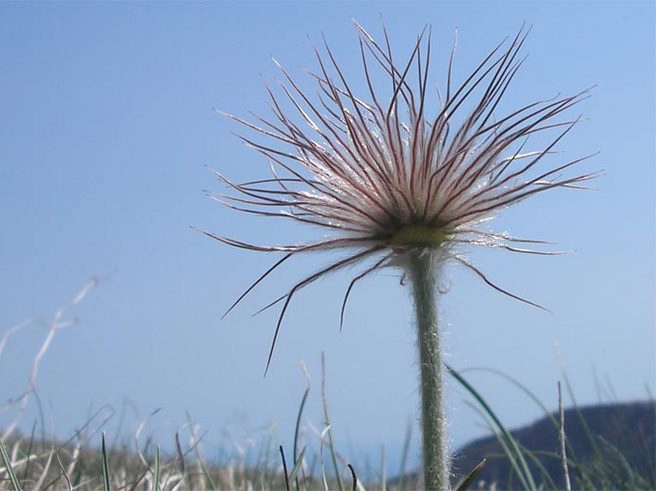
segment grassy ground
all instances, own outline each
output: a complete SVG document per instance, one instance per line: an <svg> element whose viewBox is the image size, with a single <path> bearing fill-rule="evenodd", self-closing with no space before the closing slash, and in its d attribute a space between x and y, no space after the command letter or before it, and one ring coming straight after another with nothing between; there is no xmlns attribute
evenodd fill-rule
<svg viewBox="0 0 656 491"><path fill-rule="evenodd" d="M26 408L33 398L39 366L57 332L71 323L64 319L68 309L82 301L97 282L92 279L67 305L56 311L38 354L34 360L27 387L23 393L0 407L0 413L15 415L0 433L0 490L163 490L344 490L358 489L393 491L420 489L417 473L407 472L403 463L397 475L388 477L384 469L354 469L335 447L332 436L325 385L322 389L325 427L315 431L315 443L306 446L300 437L301 423L309 389L304 394L298 412L293 448L278 447L274 434L269 433L254 445L255 453L225 452L208 459L203 449L203 435L191 420L175 433L175 451L164 453L154 440L143 435L148 419L140 424L135 434L126 439L106 437L103 431L108 419L97 413L85 423L66 442L47 437L43 422L34 425L30 434L18 434ZM498 440L501 455L486 455L490 460L501 457L507 462L511 472L503 482L481 480L485 461L454 476L453 489L514 489L539 490L561 489L612 490L656 489L656 468L654 443L645 436L643 452L647 465L639 472L613 442L606 440L591 430L582 411L576 405L568 414L576 415L584 434L575 442L565 433L564 412L552 414L543 406L546 423L551 426L556 452L543 452L529 449L517 433L508 431L501 419L461 373L447 367L449 374L471 395L472 403ZM0 357L11 336L26 326L20 324L5 331L0 340ZM573 452L582 438L593 451L584 457ZM559 475L547 471L544 459L559 463ZM519 392L539 402L529 390L509 377L502 375L517 385ZM408 433L401 461L407 462L410 437ZM574 395L566 383L572 400Z"/></svg>

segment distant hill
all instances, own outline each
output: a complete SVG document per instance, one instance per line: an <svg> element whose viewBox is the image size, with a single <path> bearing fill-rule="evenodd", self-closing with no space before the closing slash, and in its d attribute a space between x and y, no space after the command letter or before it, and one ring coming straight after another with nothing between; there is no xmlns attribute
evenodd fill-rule
<svg viewBox="0 0 656 491"><path fill-rule="evenodd" d="M636 481L631 479L637 472L648 489L654 489L656 480L656 403L652 401L589 406L565 411L565 432L572 448L567 456L596 478L591 482L582 481L582 473L574 466L569 470L573 488L602 489L636 489ZM496 437L491 436L474 441L458 450L453 460L454 474L458 477L465 475L486 457L487 462L472 489L476 489L482 479L486 486L497 482L497 489L521 489L520 483L512 474L511 465ZM565 486L560 462L556 456L559 452L559 441L558 430L551 419L546 416L533 424L511 431L512 436L524 447L531 450L559 489ZM537 482L541 481L537 467L534 463L531 467Z"/></svg>

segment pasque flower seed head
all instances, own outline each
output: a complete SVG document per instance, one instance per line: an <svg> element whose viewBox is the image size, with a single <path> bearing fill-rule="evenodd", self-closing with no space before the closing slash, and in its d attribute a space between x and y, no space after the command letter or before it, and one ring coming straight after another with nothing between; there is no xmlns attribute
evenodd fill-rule
<svg viewBox="0 0 656 491"><path fill-rule="evenodd" d="M271 351L285 313L294 294L323 276L345 266L367 262L347 288L341 314L354 284L365 276L387 266L403 266L408 253L419 249L434 257L436 265L452 259L470 269L494 289L533 305L537 305L497 286L458 252L457 244L490 247L523 253L555 254L521 247L521 243L542 243L484 230L480 225L502 209L538 193L559 187L577 188L595 174L565 175L568 170L587 157L545 166L542 162L580 119L561 120L557 117L583 99L589 92L534 102L502 115L496 112L524 59L518 56L529 32L522 28L513 39L496 46L457 88L451 85L455 46L449 60L445 91L436 93L428 86L431 56L430 28L419 35L408 60L399 64L391 49L386 30L381 44L357 24L362 74L368 90L363 94L355 94L324 38L325 55L314 49L319 69L311 74L318 91L312 96L302 89L283 66L276 62L286 82L280 84L282 97L287 99L294 115L284 110L281 98L268 88L274 118L254 117L253 121L225 114L269 141L240 136L244 142L265 156L271 165L272 177L238 184L216 171L216 175L234 192L211 196L237 211L275 218L283 218L321 227L330 235L315 242L295 245L256 245L206 232L209 236L230 245L251 250L283 253L282 257L244 292L228 311L268 275L292 256L309 251L344 250L346 256L296 283L291 289L264 308L282 304ZM529 151L524 148L531 134L554 132L549 144L539 150ZM374 70L381 70L388 83L387 94L374 87ZM427 104L438 97L440 106L435 114L427 114Z"/></svg>

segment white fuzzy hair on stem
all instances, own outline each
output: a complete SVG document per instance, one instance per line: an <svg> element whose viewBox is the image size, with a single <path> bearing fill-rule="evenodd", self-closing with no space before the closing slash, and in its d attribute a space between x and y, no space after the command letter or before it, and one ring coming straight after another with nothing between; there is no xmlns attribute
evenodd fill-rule
<svg viewBox="0 0 656 491"><path fill-rule="evenodd" d="M431 56L431 29L427 26L418 36L408 60L400 64L394 59L387 32L384 28L384 43L379 43L356 22L362 70L368 93L356 96L324 37L322 53L314 47L319 72L310 74L318 89L314 97L305 92L282 65L274 60L285 81L280 83L281 96L268 87L273 116L272 120L253 115L255 123L231 114L221 113L267 139L269 143L258 142L256 138L238 135L242 141L266 157L272 169L272 177L238 184L215 170L215 175L231 190L227 194L210 193L213 198L240 212L316 225L331 235L312 243L289 245L256 245L211 233L202 232L225 244L254 251L283 253L282 257L251 284L227 311L231 310L256 286L291 257L301 253L331 250L349 252L346 256L299 281L291 289L262 309L282 304L267 361L268 369L283 318L294 295L320 278L342 268L367 262L347 287L339 320L343 322L344 308L355 283L367 275L389 266L407 268L407 258L416 251L434 252L440 263L451 259L471 270L495 290L535 306L540 306L498 286L457 251L462 245L500 248L514 253L545 254L559 253L523 248L516 244L542 245L547 242L521 239L481 229L481 224L500 210L536 194L555 188L578 188L597 174L563 174L589 156L547 166L541 165L581 118L561 120L558 116L588 96L589 89L573 95L541 100L500 115L495 112L524 60L518 56L530 30L522 27L512 39L499 43L458 87L451 86L455 44L449 59L445 91L436 114L426 114L431 92L428 87ZM542 150L524 151L530 134L556 132ZM372 72L376 67L388 79L391 91L386 98L374 87ZM294 116L283 110L281 95L293 109Z"/></svg>

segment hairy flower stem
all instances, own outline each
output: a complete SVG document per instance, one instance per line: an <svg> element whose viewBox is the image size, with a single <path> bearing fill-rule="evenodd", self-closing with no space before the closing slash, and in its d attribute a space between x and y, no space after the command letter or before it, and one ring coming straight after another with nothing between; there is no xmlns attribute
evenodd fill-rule
<svg viewBox="0 0 656 491"><path fill-rule="evenodd" d="M419 353L420 359L421 415L423 446L424 487L427 491L446 491L450 490L449 477L449 467L442 397L441 364L436 302L436 287L431 254L427 251L418 250L410 254L408 271L412 286L416 315Z"/></svg>

